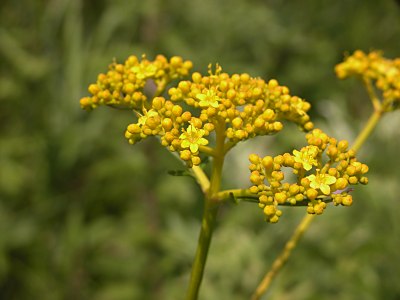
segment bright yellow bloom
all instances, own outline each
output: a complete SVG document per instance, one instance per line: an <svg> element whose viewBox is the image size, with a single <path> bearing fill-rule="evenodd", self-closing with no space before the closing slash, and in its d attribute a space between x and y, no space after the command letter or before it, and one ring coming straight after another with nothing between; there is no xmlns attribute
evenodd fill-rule
<svg viewBox="0 0 400 300"><path fill-rule="evenodd" d="M327 174L319 174L317 171L317 175L312 174L312 175L306 177L310 182L310 187L314 189L318 189L322 191L325 195L329 195L330 193L330 185L336 182L336 178Z"/></svg>
<svg viewBox="0 0 400 300"><path fill-rule="evenodd" d="M137 75L135 76L139 79L143 79L151 77L155 75L157 71L157 67L153 64L148 63L148 64L141 63L131 68L131 71Z"/></svg>
<svg viewBox="0 0 400 300"><path fill-rule="evenodd" d="M197 129L196 127L191 124L190 124L187 129L182 131L184 132L178 138L182 140L181 145L182 148L189 148L192 153L196 153L198 151L199 147L199 146L206 145L208 144L208 140L204 138L203 137L205 133L205 130L201 129Z"/></svg>
<svg viewBox="0 0 400 300"><path fill-rule="evenodd" d="M318 162L315 158L317 156L318 152L318 148L315 146L306 146L308 147L304 147L301 151L293 150L294 158L295 162L301 163L302 164L304 169L308 171L311 170L312 166L317 166Z"/></svg>
<svg viewBox="0 0 400 300"><path fill-rule="evenodd" d="M211 89L209 89L206 94L202 94L200 93L196 95L196 97L199 101L200 99L199 103L200 107L210 107L218 108L220 99L216 94L215 90Z"/></svg>

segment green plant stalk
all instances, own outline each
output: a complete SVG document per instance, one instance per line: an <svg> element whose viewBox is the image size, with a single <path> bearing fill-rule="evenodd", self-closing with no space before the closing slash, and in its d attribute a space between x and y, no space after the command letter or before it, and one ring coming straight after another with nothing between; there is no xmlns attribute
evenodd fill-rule
<svg viewBox="0 0 400 300"><path fill-rule="evenodd" d="M289 240L285 245L285 247L274 261L271 268L263 278L253 294L251 300L258 300L268 289L272 281L276 276L285 264L289 258L293 249L297 246L298 242L311 223L315 216L307 214L302 220ZM357 153L375 128L382 116L384 112L378 105L357 137L352 148Z"/></svg>
<svg viewBox="0 0 400 300"><path fill-rule="evenodd" d="M186 300L197 300L203 276L209 249L215 225L220 203L216 196L220 188L222 171L224 160L224 155L225 127L223 120L216 125L216 145L209 188L205 196L205 202L199 238L196 252L194 260Z"/></svg>
<svg viewBox="0 0 400 300"><path fill-rule="evenodd" d="M383 111L379 109L380 110L375 110L362 130L357 137L352 147L352 149L356 152L360 151L359 150L365 142L375 128L382 116L383 115Z"/></svg>
<svg viewBox="0 0 400 300"><path fill-rule="evenodd" d="M316 215L307 214L296 228L293 234L290 239L285 245L283 250L273 263L271 268L267 274L264 277L253 294L250 300L259 300L262 295L266 292L274 278L287 261L292 251L296 246L298 242L305 232Z"/></svg>

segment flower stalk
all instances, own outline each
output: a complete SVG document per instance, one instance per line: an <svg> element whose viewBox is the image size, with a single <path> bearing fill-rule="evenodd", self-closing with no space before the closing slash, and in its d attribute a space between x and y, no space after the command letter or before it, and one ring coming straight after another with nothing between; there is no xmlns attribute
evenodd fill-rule
<svg viewBox="0 0 400 300"><path fill-rule="evenodd" d="M209 189L205 195L204 211L203 214L200 233L196 252L194 260L186 300L194 300L198 298L199 291L201 284L212 237L215 226L220 203L216 196L220 189L223 165L224 161L225 126L223 122L219 121L216 125L216 144Z"/></svg>

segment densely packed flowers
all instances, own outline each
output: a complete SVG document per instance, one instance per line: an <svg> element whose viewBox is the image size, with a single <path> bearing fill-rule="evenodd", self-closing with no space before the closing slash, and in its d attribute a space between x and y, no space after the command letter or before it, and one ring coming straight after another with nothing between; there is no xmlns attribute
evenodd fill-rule
<svg viewBox="0 0 400 300"><path fill-rule="evenodd" d="M342 79L352 76L357 76L363 79L366 84L374 83L376 89L381 91L383 100L386 105L385 109L388 110L399 107L400 99L400 57L392 60L383 57L381 52L377 51L373 51L367 54L360 50L358 50L346 58L345 61L337 65L335 69L337 76Z"/></svg>
<svg viewBox="0 0 400 300"><path fill-rule="evenodd" d="M259 197L259 205L263 210L267 221L274 223L278 221L283 212L278 209L278 205L294 205L304 202L307 206L307 212L311 214L322 214L327 205L327 201L332 201L336 205L348 206L352 204L352 197L349 193L349 185L368 184L368 179L364 176L368 171L368 166L356 160L354 151L348 149L348 142L344 140L340 141L330 137L319 129L315 129L306 135L308 145L299 150L293 150L293 153L287 153L273 157L269 156L261 157L255 154L249 155L250 164L249 168L251 172L250 180L253 184L249 191ZM284 182L285 174L282 168L290 168L295 176L294 182Z"/></svg>
<svg viewBox="0 0 400 300"><path fill-rule="evenodd" d="M161 96L167 85L173 80L189 74L192 63L176 56L168 60L159 54L153 62L144 57L141 61L134 56L129 57L124 64L112 63L107 73L99 75L96 83L90 85L88 90L93 96L81 98L81 106L85 109L93 109L100 105L129 108L134 110L137 116L137 122L130 124L124 134L130 143L134 144L150 136L159 136L162 145L173 151L178 152L180 156L189 166L197 165L201 162L200 153L213 156L213 148L207 146L210 142L216 126L221 127L226 138L226 152L238 142L260 135L272 135L283 129L282 119L294 122L306 131L312 130L313 125L307 112L310 108L310 104L299 97L290 95L288 87L280 86L276 80L265 81L259 78L252 78L247 73L230 75L222 72L222 68L218 64L213 72L210 65L208 77L196 72L192 73L191 80L180 81L178 85L168 90L170 100ZM151 96L146 95L145 88L149 81L156 85L156 92Z"/></svg>
<svg viewBox="0 0 400 300"><path fill-rule="evenodd" d="M140 61L136 56L131 55L122 65L114 61L110 66L106 74L102 73L98 75L97 82L89 86L88 90L92 97L83 97L80 101L81 107L88 110L93 109L101 105L106 105L121 108L128 108L142 110L146 105L148 98L145 92L146 84L154 84L156 89L155 94L162 93L170 82L174 80L188 75L192 65L192 61L183 61L181 57L175 56L168 60L164 55L158 55L154 61L149 61L144 55Z"/></svg>
<svg viewBox="0 0 400 300"><path fill-rule="evenodd" d="M279 84L277 80L273 79L267 82L259 78L253 78L247 73L231 75L222 71L218 63L213 70L210 64L207 76L196 72L192 73L190 81L181 79L188 76L193 63L176 56L169 59L159 54L152 62L144 56L140 59L135 56L130 56L123 65L113 61L107 73L99 75L96 83L90 85L88 89L91 96L82 98L80 102L83 109L90 110L102 105L111 107L129 109L134 112L135 121L127 126L125 136L130 144L134 144L150 136L157 136L163 146L173 152L177 152L182 160L190 167L200 164L204 154L222 160L226 153L239 142L258 136L277 134L283 129L283 121L295 122L304 132L309 132L306 136L308 145L299 150L274 157L269 156L261 157L252 153L250 157L250 180L253 186L248 190L259 199L259 205L263 210L268 222L277 222L282 212L278 209L278 205L289 205L306 204L309 214L321 214L325 208L328 201L333 201L335 205L351 205L352 201L348 186L368 182L365 174L369 168L356 160L354 151L348 149L348 142L335 140L313 126L308 113L311 104L299 97L291 95L288 88ZM398 82L388 75L398 72L398 61L391 63L381 59L378 53L367 57L363 54L357 53L341 65L337 66L337 72L342 78L351 74L369 74L370 78L377 80L377 86L387 88L383 91L387 97L400 98L396 92L398 88ZM297 178L293 183L285 182L283 168L290 168ZM177 79L182 80L169 89L166 96L167 86Z"/></svg>

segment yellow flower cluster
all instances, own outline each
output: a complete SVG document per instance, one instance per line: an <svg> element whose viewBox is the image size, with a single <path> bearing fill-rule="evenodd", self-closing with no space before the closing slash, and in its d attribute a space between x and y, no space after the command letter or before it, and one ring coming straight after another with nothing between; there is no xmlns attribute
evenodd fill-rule
<svg viewBox="0 0 400 300"><path fill-rule="evenodd" d="M337 65L335 69L338 78L343 79L352 76L360 76L366 83L371 82L375 83L376 88L382 92L383 100L390 103L396 107L400 101L400 57L393 60L387 59L383 57L381 52L373 51L367 54L359 50L358 50L346 58L345 61Z"/></svg>
<svg viewBox="0 0 400 300"><path fill-rule="evenodd" d="M218 130L219 140L224 142L224 153L241 141L260 135L267 135L279 132L283 127L282 120L294 121L305 131L311 130L313 125L307 112L310 108L310 104L299 97L290 95L288 87L280 86L276 80L265 81L259 78L252 78L247 73L230 75L222 72L222 68L218 64L213 72L210 64L208 77L197 72L193 73L191 80L180 81L178 85L169 89L170 100L160 96L172 80L188 75L193 63L184 60L177 56L168 59L159 54L154 61L148 61L144 55L141 60L131 55L124 64L112 63L107 73L99 75L96 83L89 86L90 97L83 97L80 102L83 109L91 110L101 105L132 109L137 117L137 122L130 124L125 132L125 136L132 145L150 136L159 136L162 145L179 154L181 159L191 166L201 164L200 154L215 155L214 148L208 146L212 132L214 139ZM155 90L149 97L144 91L151 86L151 82Z"/></svg>
<svg viewBox="0 0 400 300"><path fill-rule="evenodd" d="M175 56L168 60L162 55L158 55L154 61L149 61L144 55L140 60L135 56L128 57L124 64L119 64L115 62L109 65L109 71L105 74L102 73L98 75L97 82L89 86L88 90L92 97L84 97L80 100L81 108L89 110L93 109L101 105L106 105L120 108L141 109L145 106L148 98L145 93L145 87L153 85L155 90L151 96L156 96L163 92L168 84L173 80L189 75L189 72L192 67L192 61L184 61L180 56Z"/></svg>
<svg viewBox="0 0 400 300"><path fill-rule="evenodd" d="M152 101L150 110L143 109L143 115L139 115L138 122L128 125L125 135L131 145L149 136L159 136L161 140L161 144L166 147L171 151L179 152L181 158L190 165L197 165L201 162L199 156L200 147L208 144L208 140L203 137L207 137L214 128L213 123L203 123L200 119L193 116L191 112L183 110L181 106L163 98L165 97L155 97Z"/></svg>
<svg viewBox="0 0 400 300"><path fill-rule="evenodd" d="M357 161L354 150L348 150L348 142L344 140L340 141L330 137L319 129L315 129L306 135L308 145L299 150L274 157L266 156L262 158L255 154L249 156L250 164L249 168L251 172L250 179L253 185L249 191L259 197L259 205L263 210L267 221L274 223L278 221L283 212L278 209L278 205L307 205L307 212L311 214L322 214L329 201L333 201L334 204L348 206L352 204L352 197L349 193L348 185L367 184L369 180L364 176L368 171L368 166ZM296 175L295 182L284 182L284 167L292 169L292 173Z"/></svg>
<svg viewBox="0 0 400 300"><path fill-rule="evenodd" d="M281 120L285 119L296 123L306 131L312 130L313 125L307 112L310 108L310 104L297 96L291 96L287 87L279 85L276 80L271 80L267 83L259 78L252 78L247 73L230 75L222 72L222 68L217 65L214 74L209 65L209 76L202 76L199 72L192 73L192 81L181 81L177 87L169 90L171 101L183 101L189 106L200 109L199 120L205 124L215 124L220 119L225 125L225 135L229 142L233 144L257 136L278 133L283 127Z"/></svg>

